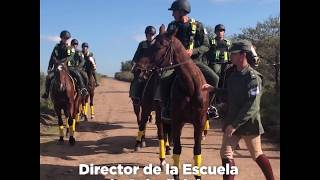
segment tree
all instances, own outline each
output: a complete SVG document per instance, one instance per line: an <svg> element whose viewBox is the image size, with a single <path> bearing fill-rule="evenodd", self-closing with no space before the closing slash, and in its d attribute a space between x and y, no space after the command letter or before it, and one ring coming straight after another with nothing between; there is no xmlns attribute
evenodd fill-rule
<svg viewBox="0 0 320 180"><path fill-rule="evenodd" d="M126 60L128 61L121 62L121 69L122 73L124 71L131 71L132 67L131 62L131 60Z"/></svg>

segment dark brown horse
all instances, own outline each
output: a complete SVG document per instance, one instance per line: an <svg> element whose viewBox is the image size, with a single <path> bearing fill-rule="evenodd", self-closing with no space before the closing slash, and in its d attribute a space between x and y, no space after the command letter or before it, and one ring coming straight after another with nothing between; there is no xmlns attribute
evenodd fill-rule
<svg viewBox="0 0 320 180"><path fill-rule="evenodd" d="M79 106L78 108L80 98L77 95L75 88L75 84L68 70L64 60L60 62L56 61L54 72L54 79L52 80L52 84L50 93L51 99L54 105L55 112L58 117L59 132L60 136L58 143L61 144L65 141L63 139L64 135L63 131L64 129L63 121L61 115L61 110L63 110L65 115L68 120L67 125L68 129L66 135L69 129L70 133L69 140L69 144L74 146L75 142L74 134L75 132L75 117L78 112Z"/></svg>
<svg viewBox="0 0 320 180"><path fill-rule="evenodd" d="M184 47L181 43L175 36L175 34L168 34L165 30L164 24L160 29L160 34L157 36L154 44L151 48L151 52L149 57L151 61L150 63L154 65L156 69L160 72L167 69L175 69L176 76L171 88L171 104L172 131L174 147L173 152L173 166L180 167L181 142L180 139L183 127L185 123L191 123L194 128L194 150L193 150L195 166L201 167L201 139L207 117L207 110L209 103L209 93L201 90L202 85L206 83L206 81L202 73L188 55ZM196 178L201 179L200 173L197 173ZM179 178L179 175L174 175L175 180Z"/></svg>
<svg viewBox="0 0 320 180"><path fill-rule="evenodd" d="M95 114L94 113L94 91L96 86L95 81L93 75L93 68L94 68L91 62L90 61L86 61L85 66L85 70L87 74L88 78L88 84L87 88L88 92L88 96L87 94L83 99L82 97L82 109L81 113L84 118L85 122L86 121L88 120L87 115L88 108L89 102L89 97L90 99L90 111L91 119L93 119Z"/></svg>
<svg viewBox="0 0 320 180"><path fill-rule="evenodd" d="M155 100L154 97L158 78L157 80L156 74L152 70L148 69L148 65L150 64L149 59L144 56L147 54L142 54L136 66L139 72L138 79L141 81L146 81L145 88L144 88L139 108L139 112L141 106L141 119L139 119L139 114L136 113L138 119L138 123L139 129L138 134L136 140L135 150L138 151L142 147L143 141L145 134L146 126L147 122L150 118L150 112L155 111L156 116L155 116L157 128L157 132L159 141L159 157L162 168L164 168L165 160L165 155L170 155L171 127L171 122L166 122L161 119L161 108L159 100Z"/></svg>

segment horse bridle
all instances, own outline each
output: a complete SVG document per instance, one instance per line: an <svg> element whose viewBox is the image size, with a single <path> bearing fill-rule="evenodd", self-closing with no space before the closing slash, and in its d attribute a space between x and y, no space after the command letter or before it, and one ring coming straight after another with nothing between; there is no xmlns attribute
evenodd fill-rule
<svg viewBox="0 0 320 180"><path fill-rule="evenodd" d="M152 68L155 70L161 72L168 70L173 69L176 67L180 66L189 62L190 61L186 61L181 63L173 64L173 61L174 49L172 45L173 41L172 38L169 42L169 46L163 56L161 56L160 61L156 67ZM165 61L165 57L169 54L170 55L169 60L169 64L171 65L164 67L159 67L159 65L160 65Z"/></svg>

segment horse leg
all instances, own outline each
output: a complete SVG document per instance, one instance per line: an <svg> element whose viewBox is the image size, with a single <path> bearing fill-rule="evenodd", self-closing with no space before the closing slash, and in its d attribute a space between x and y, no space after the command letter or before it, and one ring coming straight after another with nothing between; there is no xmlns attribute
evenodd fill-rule
<svg viewBox="0 0 320 180"><path fill-rule="evenodd" d="M141 121L140 118L141 118L140 111L140 105L134 104L133 105L134 112L137 118L137 123L139 127Z"/></svg>
<svg viewBox="0 0 320 180"><path fill-rule="evenodd" d="M165 167L165 154L166 156L165 147L165 141L164 128L164 124L162 119L161 118L161 110L160 106L156 106L156 112L155 110L156 115L156 119L157 131L159 143L159 152L160 166L163 171Z"/></svg>
<svg viewBox="0 0 320 180"><path fill-rule="evenodd" d="M84 121L88 121L87 115L88 105L89 96L87 95L85 98L82 109L83 109L83 111Z"/></svg>
<svg viewBox="0 0 320 180"><path fill-rule="evenodd" d="M56 114L58 118L59 133L59 137L58 144L63 144L64 142L63 137L64 139L64 132L63 134L64 129L62 117L60 116L62 116L61 112L61 108L55 105L54 107Z"/></svg>
<svg viewBox="0 0 320 180"><path fill-rule="evenodd" d="M174 145L172 158L173 160L173 166L176 166L179 170L180 168L180 155L182 150L180 138L181 136L182 130L184 123L180 122L176 122L173 118L172 121L172 129L174 129L174 131L172 133L173 137L173 141ZM173 175L173 176L175 180L179 180L179 172L177 175Z"/></svg>
<svg viewBox="0 0 320 180"><path fill-rule="evenodd" d="M74 107L74 103L72 102L70 102L68 110L69 110L68 113L68 121L70 134L69 139L69 143L70 145L74 145L75 143L74 132L75 134L75 121L74 117L75 117Z"/></svg>
<svg viewBox="0 0 320 180"><path fill-rule="evenodd" d="M150 113L151 112L151 108L148 106L143 106L141 114L141 121L139 125L139 129L138 134L136 140L135 151L138 151L141 146L142 146L145 136L145 134L146 124L148 120L148 116Z"/></svg>
<svg viewBox="0 0 320 180"><path fill-rule="evenodd" d="M92 120L95 116L94 111L93 101L94 97L94 92L91 92L90 95L90 106L91 114L91 118Z"/></svg>
<svg viewBox="0 0 320 180"><path fill-rule="evenodd" d="M205 138L207 135L208 131L210 127L209 121L207 118L204 128L203 135L202 136L202 140L205 140Z"/></svg>
<svg viewBox="0 0 320 180"><path fill-rule="evenodd" d="M169 123L162 122L164 127L163 129L164 129L165 144L166 150L166 155L171 155L171 151L170 144L172 142L171 131L171 127Z"/></svg>
<svg viewBox="0 0 320 180"><path fill-rule="evenodd" d="M194 165L198 167L199 169L201 166L202 161L201 150L201 142L202 132L203 126L196 124L194 124L194 142L195 140L193 152L194 156ZM201 177L200 170L197 175L195 175L196 180L201 179Z"/></svg>
<svg viewBox="0 0 320 180"><path fill-rule="evenodd" d="M75 106L76 116L75 120L76 118L76 123L79 123L80 121L80 111L81 101L81 97L79 96L77 96L75 102Z"/></svg>

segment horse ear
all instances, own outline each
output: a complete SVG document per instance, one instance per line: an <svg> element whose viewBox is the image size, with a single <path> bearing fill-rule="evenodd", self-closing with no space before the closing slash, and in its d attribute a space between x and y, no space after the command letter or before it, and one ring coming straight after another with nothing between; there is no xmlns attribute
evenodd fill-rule
<svg viewBox="0 0 320 180"><path fill-rule="evenodd" d="M161 35L165 33L166 32L165 27L165 26L166 25L162 24L159 29L159 34Z"/></svg>
<svg viewBox="0 0 320 180"><path fill-rule="evenodd" d="M176 28L171 35L171 38L175 36L176 36L177 32L178 32L178 28Z"/></svg>

